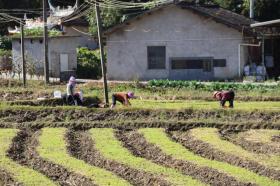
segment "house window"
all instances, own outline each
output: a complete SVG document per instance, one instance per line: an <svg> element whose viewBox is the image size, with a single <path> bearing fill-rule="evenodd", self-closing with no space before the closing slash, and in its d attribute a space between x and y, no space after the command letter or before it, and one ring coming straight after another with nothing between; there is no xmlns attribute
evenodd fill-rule
<svg viewBox="0 0 280 186"><path fill-rule="evenodd" d="M226 67L226 59L214 59L213 62L214 67Z"/></svg>
<svg viewBox="0 0 280 186"><path fill-rule="evenodd" d="M171 69L177 70L182 69L201 69L205 72L211 72L212 70L212 59L210 58L190 58L186 59L172 59L171 64Z"/></svg>
<svg viewBox="0 0 280 186"><path fill-rule="evenodd" d="M203 71L206 72L211 72L212 70L212 60L204 60L203 63Z"/></svg>
<svg viewBox="0 0 280 186"><path fill-rule="evenodd" d="M166 47L164 46L149 46L147 47L148 61L148 69L165 69L166 57Z"/></svg>

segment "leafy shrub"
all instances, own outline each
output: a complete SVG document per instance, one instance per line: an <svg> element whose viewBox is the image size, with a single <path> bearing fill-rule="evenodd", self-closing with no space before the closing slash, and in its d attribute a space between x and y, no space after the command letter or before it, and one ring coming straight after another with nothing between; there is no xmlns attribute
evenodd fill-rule
<svg viewBox="0 0 280 186"><path fill-rule="evenodd" d="M81 78L100 79L102 76L101 64L100 55L100 51L98 50L89 50L89 49L85 47L82 47L77 49L78 57L77 62L78 60L77 69L77 75L80 79Z"/></svg>
<svg viewBox="0 0 280 186"><path fill-rule="evenodd" d="M0 36L0 49L5 50L11 50L12 48L12 43L10 38L3 36L4 37Z"/></svg>
<svg viewBox="0 0 280 186"><path fill-rule="evenodd" d="M8 50L0 49L0 56L11 56L12 55L11 50Z"/></svg>
<svg viewBox="0 0 280 186"><path fill-rule="evenodd" d="M148 82L148 86L151 87L158 87L169 88L167 87L176 88L187 88L193 90L203 90L207 91L224 90L231 90L229 89L236 90L243 90L247 91L254 90L258 90L264 92L265 92L272 89L280 89L280 85L273 85L257 84L253 84L245 83L247 84L239 83L226 83L218 82L204 83L196 81L183 81L163 80L152 80Z"/></svg>
<svg viewBox="0 0 280 186"><path fill-rule="evenodd" d="M39 36L43 36L43 30L44 32L43 28L35 28L31 29L25 29L24 31L24 35L27 36L32 36L36 37ZM61 34L63 33L57 30L48 30L48 36L52 37L57 36L63 35ZM20 33L18 33L13 36L15 37L20 37Z"/></svg>

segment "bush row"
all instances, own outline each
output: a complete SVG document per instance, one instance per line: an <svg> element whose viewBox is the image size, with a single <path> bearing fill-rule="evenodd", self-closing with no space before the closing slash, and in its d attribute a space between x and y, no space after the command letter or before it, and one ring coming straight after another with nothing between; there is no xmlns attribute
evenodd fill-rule
<svg viewBox="0 0 280 186"><path fill-rule="evenodd" d="M280 91L280 86L279 84L271 85L264 84L244 83L223 82L210 82L208 83L196 81L185 81L165 80L152 80L148 82L148 86L151 87L176 88L185 88L197 90L215 91L216 90L231 90L229 89L236 90L247 90L245 91L252 90L258 90L263 91L279 89Z"/></svg>

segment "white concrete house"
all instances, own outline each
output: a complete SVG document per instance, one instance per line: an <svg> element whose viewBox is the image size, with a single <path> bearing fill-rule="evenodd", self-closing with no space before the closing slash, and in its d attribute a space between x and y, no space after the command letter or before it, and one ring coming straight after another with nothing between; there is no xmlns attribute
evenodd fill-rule
<svg viewBox="0 0 280 186"><path fill-rule="evenodd" d="M77 52L76 50L79 45L80 37L76 36L57 36L55 37L49 37L49 51L48 55L49 59L49 64L50 76L59 78L64 76L68 76L64 78L67 78L71 74L75 75L77 67ZM32 61L31 63L35 65L36 70L36 74L40 74L43 75L44 71L44 45L42 37L26 37L24 42L26 58L27 61ZM12 38L12 53L13 61L14 65L21 64L21 42L20 38Z"/></svg>
<svg viewBox="0 0 280 186"><path fill-rule="evenodd" d="M245 17L213 5L207 5L203 6L180 2L182 3L164 5L145 12L137 16L111 28L105 32L107 52L107 72L109 80L142 80L161 79L184 80L207 80L230 79L238 78L243 71L243 67L247 60L247 48L239 45L243 43L249 43L251 38L251 32L249 28L251 21Z"/></svg>
<svg viewBox="0 0 280 186"><path fill-rule="evenodd" d="M77 65L77 47L86 47L92 49L97 49L97 44L92 36L88 34L89 30L89 26L88 22L81 18L80 19L72 20L65 22L64 23L62 19L60 24L57 24L58 20L50 20L50 17L49 22L54 22L54 26L57 30L61 30L62 35L53 37L49 37L48 41L49 43L49 68L51 77L60 78L63 80L69 79L71 75L76 75ZM27 58L32 60L36 67L36 74L44 74L44 45L42 37L32 37L28 36L30 37L25 37L25 51ZM21 41L19 37L15 38L15 36L12 40L12 49L13 61L14 67L21 63Z"/></svg>

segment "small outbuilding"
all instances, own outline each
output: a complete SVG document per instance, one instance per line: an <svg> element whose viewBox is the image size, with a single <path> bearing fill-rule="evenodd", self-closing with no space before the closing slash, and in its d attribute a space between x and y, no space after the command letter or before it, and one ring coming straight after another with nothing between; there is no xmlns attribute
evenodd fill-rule
<svg viewBox="0 0 280 186"><path fill-rule="evenodd" d="M157 7L145 12L109 29L105 32L107 52L107 71L109 80L141 80L160 79L183 80L219 80L240 78L243 73L243 69L248 60L248 47L254 40L253 33L250 27L253 21L243 16L224 9L214 5L201 5L182 2L175 4L168 4Z"/></svg>
<svg viewBox="0 0 280 186"><path fill-rule="evenodd" d="M258 37L261 42L264 43L262 53L262 62L266 68L267 74L268 77L278 79L280 76L280 19L268 21L265 22L255 23L250 26L254 29L255 29L256 33L258 33Z"/></svg>
<svg viewBox="0 0 280 186"><path fill-rule="evenodd" d="M55 36L53 37L49 37L48 41L49 49L48 57L49 59L49 64L50 76L53 77L60 78L64 79L64 75L68 77L71 74L75 74L77 67L77 47L79 46L80 36ZM33 70L33 73L39 75L44 75L44 45L42 37L26 37L24 41L25 49L25 55L27 66L27 71ZM12 55L14 66L14 68L21 67L21 42L20 38L12 38Z"/></svg>

